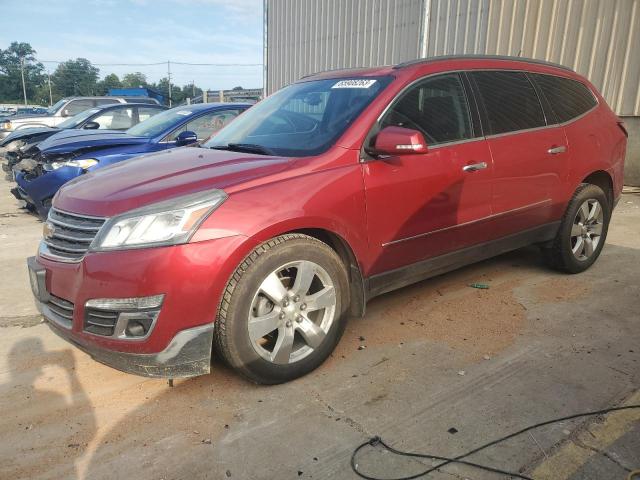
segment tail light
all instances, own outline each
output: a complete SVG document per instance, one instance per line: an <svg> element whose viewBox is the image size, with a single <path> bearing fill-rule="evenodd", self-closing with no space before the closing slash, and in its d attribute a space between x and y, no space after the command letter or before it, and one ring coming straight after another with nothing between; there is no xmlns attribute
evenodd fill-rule
<svg viewBox="0 0 640 480"><path fill-rule="evenodd" d="M628 132L623 121L618 121L617 124L618 126L622 131L626 138L628 138Z"/></svg>

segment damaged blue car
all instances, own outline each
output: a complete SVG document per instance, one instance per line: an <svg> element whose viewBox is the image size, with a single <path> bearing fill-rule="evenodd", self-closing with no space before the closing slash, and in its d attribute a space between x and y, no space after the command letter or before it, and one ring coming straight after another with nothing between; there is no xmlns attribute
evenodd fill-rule
<svg viewBox="0 0 640 480"><path fill-rule="evenodd" d="M32 155L35 165L30 171L18 171L15 177L17 185L12 191L15 197L27 201L27 207L35 211L43 218L47 216L53 197L60 187L69 181L85 173L144 154L194 144L211 136L249 107L250 104L224 103L181 106L158 114L123 132L104 130L66 130L49 137L36 146Z"/></svg>

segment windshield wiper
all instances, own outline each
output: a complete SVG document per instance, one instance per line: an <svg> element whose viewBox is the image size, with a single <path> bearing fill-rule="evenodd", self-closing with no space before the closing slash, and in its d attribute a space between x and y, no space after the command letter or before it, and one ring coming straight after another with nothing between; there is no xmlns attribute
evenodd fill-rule
<svg viewBox="0 0 640 480"><path fill-rule="evenodd" d="M256 144L242 143L230 143L226 145L218 145L210 147L210 148L214 149L234 151L252 153L260 154L265 155L275 155L275 153L270 149L261 145Z"/></svg>

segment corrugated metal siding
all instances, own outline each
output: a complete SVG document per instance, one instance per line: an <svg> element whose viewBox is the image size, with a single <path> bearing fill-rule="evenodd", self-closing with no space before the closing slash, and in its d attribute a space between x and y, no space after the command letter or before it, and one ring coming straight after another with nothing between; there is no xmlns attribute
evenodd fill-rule
<svg viewBox="0 0 640 480"><path fill-rule="evenodd" d="M265 5L267 14L267 66L265 80L267 94L308 74L330 69L394 64L419 57L425 0L267 0Z"/></svg>
<svg viewBox="0 0 640 480"><path fill-rule="evenodd" d="M589 78L603 94L613 109L620 115L640 116L640 0L429 0L427 21L426 44L421 52L421 56L447 55L468 53L522 56L546 60L566 65Z"/></svg>
<svg viewBox="0 0 640 480"><path fill-rule="evenodd" d="M618 115L640 116L640 0L267 0L267 69L265 77L266 91L270 93L306 74L328 69L393 64L419 57L468 53L510 55L537 58L564 64L586 76L598 87Z"/></svg>

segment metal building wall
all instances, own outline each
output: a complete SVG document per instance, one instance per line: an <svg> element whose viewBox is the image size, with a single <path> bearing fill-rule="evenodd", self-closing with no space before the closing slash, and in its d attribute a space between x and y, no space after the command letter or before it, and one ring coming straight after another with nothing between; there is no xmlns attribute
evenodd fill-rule
<svg viewBox="0 0 640 480"><path fill-rule="evenodd" d="M474 53L521 56L547 60L568 66L590 79L603 94L611 106L619 115L640 116L640 0L429 0L425 7L427 28L421 56L426 56Z"/></svg>
<svg viewBox="0 0 640 480"><path fill-rule="evenodd" d="M419 57L425 10L425 0L265 0L266 23L265 58L265 89L267 94L298 79L304 75L328 69L393 64Z"/></svg>
<svg viewBox="0 0 640 480"><path fill-rule="evenodd" d="M468 53L477 53L524 56L548 60L566 65L586 76L598 87L614 110L622 116L640 116L640 0L266 0L265 90L270 93L306 74L328 69L392 64L419 57Z"/></svg>

